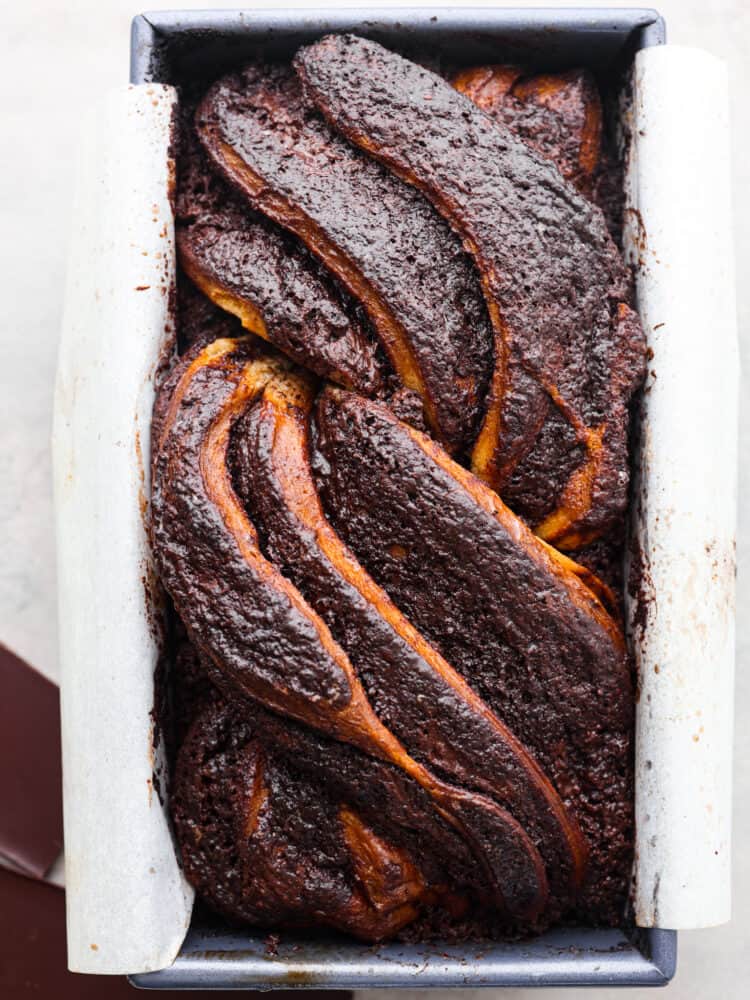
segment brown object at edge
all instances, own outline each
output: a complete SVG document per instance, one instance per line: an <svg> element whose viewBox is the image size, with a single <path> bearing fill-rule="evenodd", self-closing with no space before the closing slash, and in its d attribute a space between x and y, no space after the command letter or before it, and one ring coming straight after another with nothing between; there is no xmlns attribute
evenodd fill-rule
<svg viewBox="0 0 750 1000"><path fill-rule="evenodd" d="M0 814L0 855L25 874L41 879L61 852L63 836L61 749L58 687L0 643L0 785L4 805Z"/></svg>
<svg viewBox="0 0 750 1000"><path fill-rule="evenodd" d="M42 1000L134 1000L139 995L124 976L71 973L67 970L64 895L54 886L29 880L20 875L0 869L0 995L3 1000L27 1000L32 997ZM351 992L305 990L305 1000L351 1000ZM215 998L216 992L208 990L195 990L188 995L196 1000ZM298 995L295 991L277 990L272 995L279 1000L289 1000ZM156 993L159 997L185 997L185 992L169 990ZM97 950L96 942L91 942L92 952Z"/></svg>

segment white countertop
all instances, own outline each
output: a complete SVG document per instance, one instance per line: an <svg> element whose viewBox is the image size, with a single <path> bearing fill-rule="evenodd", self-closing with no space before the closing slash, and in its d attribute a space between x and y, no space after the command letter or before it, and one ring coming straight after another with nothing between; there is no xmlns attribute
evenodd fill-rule
<svg viewBox="0 0 750 1000"><path fill-rule="evenodd" d="M131 0L101 0L97 3L26 0L4 8L0 41L0 78L4 99L0 111L3 156L0 162L0 268L4 303L0 315L0 398L3 402L0 444L0 639L52 678L56 678L56 607L49 442L52 388L61 311L77 137L76 111L85 107L92 93L127 80L130 18L141 9ZM735 998L746 994L744 959L750 955L750 857L744 845L750 840L750 728L744 718L750 711L750 621L743 613L750 596L750 504L742 502L750 473L750 414L744 405L741 418L740 519L738 541L738 644L734 859L734 921L725 928L680 934L678 973L669 993L679 998ZM667 19L669 41L705 47L728 61L733 92L734 192L741 352L750 350L750 140L747 129L750 92L750 5L743 0L666 0L655 5ZM161 7L206 8L210 3L176 0ZM626 997L635 991L591 991L591 997ZM504 996L539 996L538 991L508 991ZM283 6L270 0L256 6ZM547 995L571 996L552 989ZM459 991L451 996L462 997L473 991ZM299 0L296 6L316 6Z"/></svg>

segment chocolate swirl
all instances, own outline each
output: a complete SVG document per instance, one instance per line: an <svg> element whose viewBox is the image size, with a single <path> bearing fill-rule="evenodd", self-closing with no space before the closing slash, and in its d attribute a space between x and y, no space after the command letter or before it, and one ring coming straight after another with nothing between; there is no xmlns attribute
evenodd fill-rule
<svg viewBox="0 0 750 1000"><path fill-rule="evenodd" d="M538 931L569 915L613 924L622 912L632 840L632 686L614 594L591 573L549 545L573 549L610 530L622 515L626 486L628 405L643 365L639 319L628 305L625 270L593 199L601 164L601 109L592 80L582 72L528 77L514 67L484 67L460 73L453 85L363 39L331 37L301 51L291 68L252 66L215 84L198 108L195 126L186 123L178 206L180 263L198 291L182 295L185 352L156 395L152 428L151 537L160 574L184 631L176 661L180 746L173 778L172 812L187 877L215 910L252 923L286 927L328 926L373 942L398 935L518 934ZM396 371L389 373L370 326Z"/></svg>

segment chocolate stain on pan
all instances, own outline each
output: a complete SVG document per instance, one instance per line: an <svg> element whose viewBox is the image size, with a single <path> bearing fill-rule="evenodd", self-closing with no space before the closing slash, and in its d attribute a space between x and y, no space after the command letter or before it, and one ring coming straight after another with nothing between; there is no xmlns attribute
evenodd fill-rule
<svg viewBox="0 0 750 1000"><path fill-rule="evenodd" d="M661 875L658 871L654 876L654 880L652 892L652 921L655 926L660 926L659 907L658 897L660 885Z"/></svg>
<svg viewBox="0 0 750 1000"><path fill-rule="evenodd" d="M154 702L150 712L151 724L148 741L148 755L151 777L148 781L148 799L151 806L153 790L156 790L160 805L165 805L161 776L164 764L159 762L158 755L164 721L167 717L168 707L168 668L166 606L165 595L151 559L148 555L143 559L141 580L144 598L143 605L150 631L158 649L157 662L154 673ZM138 494L138 505L146 536L150 538L149 517L149 504L146 490L144 458L137 413L135 415L134 445L139 479Z"/></svg>
<svg viewBox="0 0 750 1000"><path fill-rule="evenodd" d="M149 804L151 804L151 787L156 790L159 801L163 807L166 803L161 774L166 766L159 753L163 731L169 717L169 667L171 656L169 648L166 603L165 594L156 574L153 564L149 561L144 561L144 572L141 579L144 593L144 606L152 635L157 645L157 660L154 672L153 705L150 712L151 724L148 742L148 756L151 773L149 792Z"/></svg>
<svg viewBox="0 0 750 1000"><path fill-rule="evenodd" d="M634 531L630 540L630 561L627 585L629 597L633 603L634 610L631 622L631 638L638 631L642 639L656 602L656 592L651 575L647 556Z"/></svg>
<svg viewBox="0 0 750 1000"><path fill-rule="evenodd" d="M735 582L737 573L736 558L736 539L734 535L725 543L716 538L711 538L704 543L706 557L710 560L712 585L721 596L716 605L721 608L726 620L733 614L735 606Z"/></svg>
<svg viewBox="0 0 750 1000"><path fill-rule="evenodd" d="M148 533L148 503L145 486L145 472L141 442L140 431L138 425L138 417L136 413L135 417L134 442L139 481L138 492L138 504L141 517L145 529Z"/></svg>
<svg viewBox="0 0 750 1000"><path fill-rule="evenodd" d="M176 166L179 138L179 102L175 101L172 106L169 130L169 141L167 151L167 197L173 218L176 212L177 171Z"/></svg>
<svg viewBox="0 0 750 1000"><path fill-rule="evenodd" d="M645 225L640 211L637 207L631 206L627 206L623 211L633 220L634 228L634 232L632 238L640 254L646 253L647 248L647 235Z"/></svg>
<svg viewBox="0 0 750 1000"><path fill-rule="evenodd" d="M144 607L151 633L157 646L157 661L154 672L154 690L148 751L151 776L149 783L149 805L155 789L162 808L166 805L166 781L162 779L166 764L159 752L169 716L169 668L171 656L166 596L150 556L144 558L141 579L144 595ZM162 259L162 291L167 297L165 326L162 344L151 373L145 380L143 389L150 383L156 392L171 369L176 355L176 329L177 299L175 249L171 240L171 252L155 255ZM172 106L167 154L167 175L166 192L172 223L174 219L176 191L176 163L178 128L178 104ZM139 508L150 547L149 501L147 494L143 449L137 412L134 416L135 428L135 445L139 479ZM168 234L166 222L158 235L165 239ZM153 222L159 222L157 212Z"/></svg>
<svg viewBox="0 0 750 1000"><path fill-rule="evenodd" d="M649 248L646 228L640 210L633 206L626 206L623 210L623 216L632 219L631 231L631 239L632 245L629 252L631 271L637 269L644 271L648 269L649 263L661 264L660 259L656 257L655 252ZM649 262L647 258L648 253L653 257L653 261ZM664 326L661 322L658 326Z"/></svg>
<svg viewBox="0 0 750 1000"><path fill-rule="evenodd" d="M166 600L166 596L151 559L147 557L143 562L143 571L141 579L144 596L144 606L150 630L157 647L157 660L154 672L153 704L150 713L151 725L148 743L149 762L152 774L149 790L149 804L151 804L151 787L156 790L158 798L163 807L167 803L162 785L162 772L166 766L159 753L164 729L169 717L169 666L171 658Z"/></svg>

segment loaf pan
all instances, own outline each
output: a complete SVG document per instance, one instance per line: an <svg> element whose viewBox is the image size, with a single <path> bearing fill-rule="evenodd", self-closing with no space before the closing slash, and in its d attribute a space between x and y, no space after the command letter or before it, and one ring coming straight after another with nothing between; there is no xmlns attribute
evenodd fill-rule
<svg viewBox="0 0 750 1000"><path fill-rule="evenodd" d="M542 9L360 9L189 11L145 13L132 21L131 82L183 85L194 79L212 79L257 56L289 58L298 47L332 31L353 31L402 50L438 52L455 63L515 62L550 69L588 66L607 84L624 79L638 49L665 43L665 23L655 10L638 8ZM534 939L521 942L368 946L334 935L283 936L279 947L268 948L263 932L229 927L211 918L195 916L179 955L171 968L129 977L134 986L147 989L399 988L569 986L664 986L675 973L677 938L675 931L576 927L556 929Z"/></svg>

